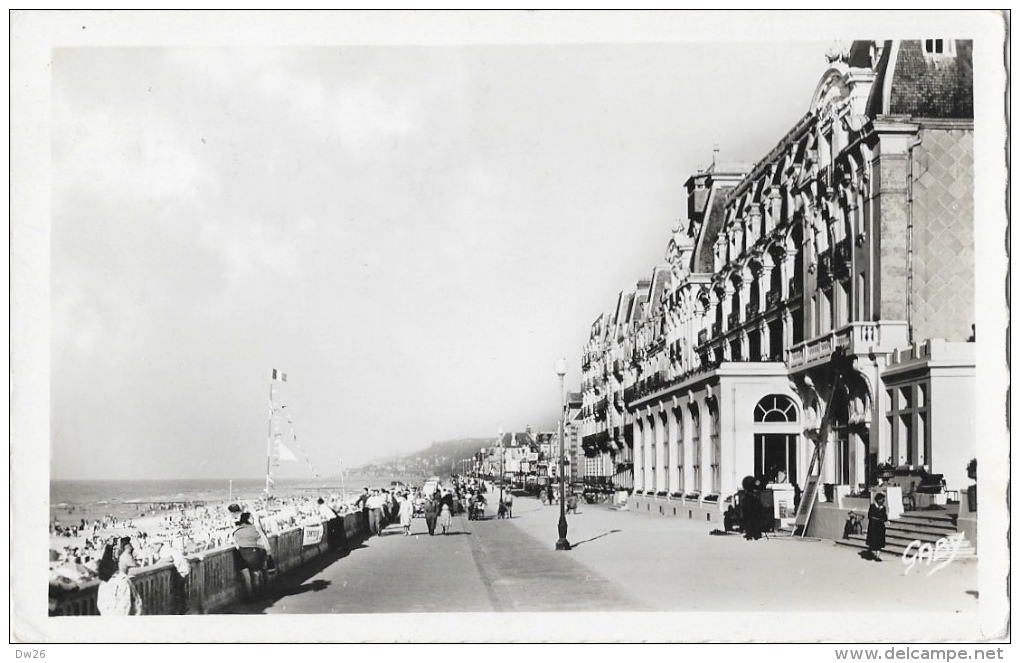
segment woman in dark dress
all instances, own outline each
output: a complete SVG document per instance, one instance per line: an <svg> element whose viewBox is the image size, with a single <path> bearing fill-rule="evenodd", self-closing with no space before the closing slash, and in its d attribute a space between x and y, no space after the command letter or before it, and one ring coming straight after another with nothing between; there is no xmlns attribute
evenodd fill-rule
<svg viewBox="0 0 1020 663"><path fill-rule="evenodd" d="M874 503L869 507L868 520L868 528L866 540L868 548L874 561L881 561L880 552L886 545L886 523L888 519L888 512L885 502L885 495L881 493L875 494Z"/></svg>

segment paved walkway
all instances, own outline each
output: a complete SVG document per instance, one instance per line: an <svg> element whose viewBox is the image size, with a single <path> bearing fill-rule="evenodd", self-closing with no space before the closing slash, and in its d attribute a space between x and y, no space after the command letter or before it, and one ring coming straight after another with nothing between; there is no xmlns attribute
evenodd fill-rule
<svg viewBox="0 0 1020 663"><path fill-rule="evenodd" d="M579 514L568 516L571 552L554 551L558 506L542 506L537 500L517 498L512 520L455 518L451 535L428 537L423 519L415 519L410 538L394 525L341 558L333 558L277 581L267 602L237 607L239 613L290 614L459 612L596 612L671 611L807 612L861 610L880 612L964 612L977 610L977 561L956 561L932 576L916 569L907 575L899 557L887 556L883 563L861 560L854 551L829 541L776 539L747 541L738 535L712 536L706 523L582 505Z"/></svg>
<svg viewBox="0 0 1020 663"><path fill-rule="evenodd" d="M916 567L908 575L900 557L884 554L882 563L860 559L855 550L818 539L769 538L749 542L738 534L711 536L713 525L691 520L616 510L581 504L577 515L568 515L568 539L575 547L568 554L572 560L625 588L631 599L663 611L848 611L863 605L876 612L957 612L977 610L977 560L956 561L930 576ZM514 525L552 549L557 537L558 506L543 506L535 500L516 500Z"/></svg>

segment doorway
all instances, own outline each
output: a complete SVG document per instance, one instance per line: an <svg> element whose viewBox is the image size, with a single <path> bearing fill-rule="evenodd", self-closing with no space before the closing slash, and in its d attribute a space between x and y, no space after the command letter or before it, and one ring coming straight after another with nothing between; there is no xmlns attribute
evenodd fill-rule
<svg viewBox="0 0 1020 663"><path fill-rule="evenodd" d="M754 465L756 475L764 477L768 483L790 483L797 480L797 435L781 433L756 433L754 447L755 454Z"/></svg>
<svg viewBox="0 0 1020 663"><path fill-rule="evenodd" d="M756 476L765 478L768 483L800 483L802 478L799 474L800 467L798 463L801 433L797 406L790 397L782 394L771 394L761 399L757 404L754 411L754 471Z"/></svg>

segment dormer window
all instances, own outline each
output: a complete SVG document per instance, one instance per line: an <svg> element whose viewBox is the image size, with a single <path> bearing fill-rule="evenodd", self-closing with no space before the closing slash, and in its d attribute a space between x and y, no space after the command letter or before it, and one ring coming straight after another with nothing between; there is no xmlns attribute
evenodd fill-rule
<svg viewBox="0 0 1020 663"><path fill-rule="evenodd" d="M953 55L954 45L954 41L946 39L926 39L923 44L925 56L949 56Z"/></svg>

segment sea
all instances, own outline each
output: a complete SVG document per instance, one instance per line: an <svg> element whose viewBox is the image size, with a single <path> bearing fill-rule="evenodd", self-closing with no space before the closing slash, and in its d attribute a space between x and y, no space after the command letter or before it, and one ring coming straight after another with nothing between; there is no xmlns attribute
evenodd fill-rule
<svg viewBox="0 0 1020 663"><path fill-rule="evenodd" d="M260 497L265 487L264 479L180 479L158 480L51 480L50 485L50 519L65 524L77 523L82 518L90 520L109 515L124 519L140 516L157 503L195 503L214 504L232 501L249 501ZM339 479L276 479L272 493L278 496L337 496L345 502L360 492L362 486L387 487L397 482L413 485L422 483L420 478L398 477L354 477Z"/></svg>

